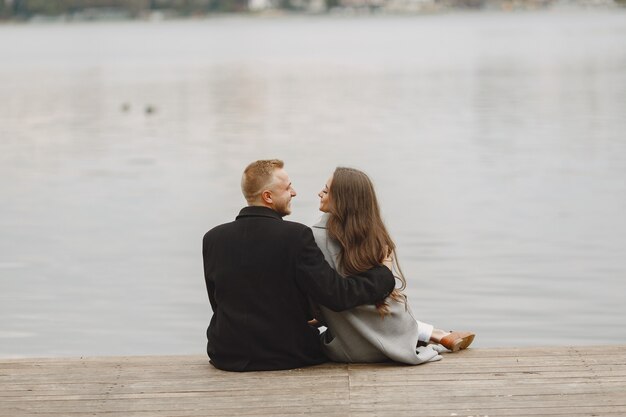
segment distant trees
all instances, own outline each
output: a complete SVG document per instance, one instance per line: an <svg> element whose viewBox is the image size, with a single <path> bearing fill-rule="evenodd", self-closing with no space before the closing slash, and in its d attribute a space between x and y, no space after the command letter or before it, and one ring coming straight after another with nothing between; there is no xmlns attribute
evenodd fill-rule
<svg viewBox="0 0 626 417"><path fill-rule="evenodd" d="M129 10L138 10L151 0L0 0L4 7L0 10L5 17L28 17L35 14L48 15L56 15L75 12L87 8L99 8L103 7L116 8L121 8Z"/></svg>
<svg viewBox="0 0 626 417"><path fill-rule="evenodd" d="M113 9L125 11L132 15L137 15L143 12L153 10L172 10L184 15L214 11L243 11L247 9L248 0L0 0L0 17L8 18L13 17L21 17L26 18L36 14L43 15L53 15L70 14L82 11L86 9Z"/></svg>
<svg viewBox="0 0 626 417"><path fill-rule="evenodd" d="M136 17L151 11L168 11L181 15L187 15L204 14L214 12L241 12L249 10L249 3L256 0L0 0L0 19L26 19L34 15L46 15L50 16L61 15L73 15L87 11L94 11L109 9L132 17ZM291 9L302 10L310 2L316 0L257 0L264 5L281 9ZM479 7L487 0L432 0L437 4L450 7ZM328 10L342 5L371 4L371 0L322 0ZM626 0L614 0L616 4L626 5ZM384 4L389 0L376 0L377 4ZM550 0L521 0L530 2L545 1Z"/></svg>

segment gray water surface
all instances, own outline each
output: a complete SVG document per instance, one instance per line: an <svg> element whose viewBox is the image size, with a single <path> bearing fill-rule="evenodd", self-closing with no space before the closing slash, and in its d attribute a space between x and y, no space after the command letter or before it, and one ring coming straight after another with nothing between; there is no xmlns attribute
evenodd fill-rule
<svg viewBox="0 0 626 417"><path fill-rule="evenodd" d="M0 357L35 356L202 353L205 345L204 332L211 313L204 287L200 249L205 230L232 219L244 203L239 190L240 172L252 159L282 157L297 191L290 219L312 225L318 217L316 194L337 164L363 168L375 182L385 219L398 246L398 255L409 282L408 295L416 316L441 328L477 331L476 347L626 343L626 46L626 12L577 10L523 13L459 13L425 16L226 18L186 21L0 26Z"/></svg>

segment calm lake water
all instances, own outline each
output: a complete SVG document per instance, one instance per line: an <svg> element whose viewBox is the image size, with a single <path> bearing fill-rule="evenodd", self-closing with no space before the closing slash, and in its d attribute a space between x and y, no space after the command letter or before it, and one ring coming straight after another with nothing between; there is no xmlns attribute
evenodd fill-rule
<svg viewBox="0 0 626 417"><path fill-rule="evenodd" d="M239 189L240 171L253 159L282 157L298 193L290 219L312 225L318 217L316 194L337 164L357 167L369 173L377 187L385 218L399 248L398 254L409 281L408 296L418 317L441 328L477 331L476 347L626 343L626 12L567 10L525 13L458 13L418 16L223 18L192 21L0 25L0 357L33 356L203 353L205 346L204 332L211 313L204 286L200 242L205 230L232 219L244 204Z"/></svg>

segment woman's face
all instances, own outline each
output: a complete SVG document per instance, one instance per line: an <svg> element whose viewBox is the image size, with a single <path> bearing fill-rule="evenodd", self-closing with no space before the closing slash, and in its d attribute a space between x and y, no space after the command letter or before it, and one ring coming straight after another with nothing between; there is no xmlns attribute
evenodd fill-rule
<svg viewBox="0 0 626 417"><path fill-rule="evenodd" d="M320 196L320 201L319 210L326 213L329 212L330 208L330 198L329 193L332 181L332 175L327 181L323 188L318 194L319 198Z"/></svg>

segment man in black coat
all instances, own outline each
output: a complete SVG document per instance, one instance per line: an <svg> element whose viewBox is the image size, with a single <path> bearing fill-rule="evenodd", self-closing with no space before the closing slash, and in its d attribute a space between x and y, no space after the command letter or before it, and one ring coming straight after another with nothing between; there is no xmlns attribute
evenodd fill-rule
<svg viewBox="0 0 626 417"><path fill-rule="evenodd" d="M287 369L327 362L320 343L318 330L306 322L312 319L308 299L338 311L385 299L395 286L394 278L388 266L380 266L356 276L342 277L327 264L313 237L311 229L304 225L281 219L291 213L290 202L296 194L280 160L264 160L254 162L247 167L242 178L242 190L248 203L233 222L217 226L205 234L203 241L203 255L206 286L213 313L207 332L207 353L216 368L232 371L247 371Z"/></svg>

